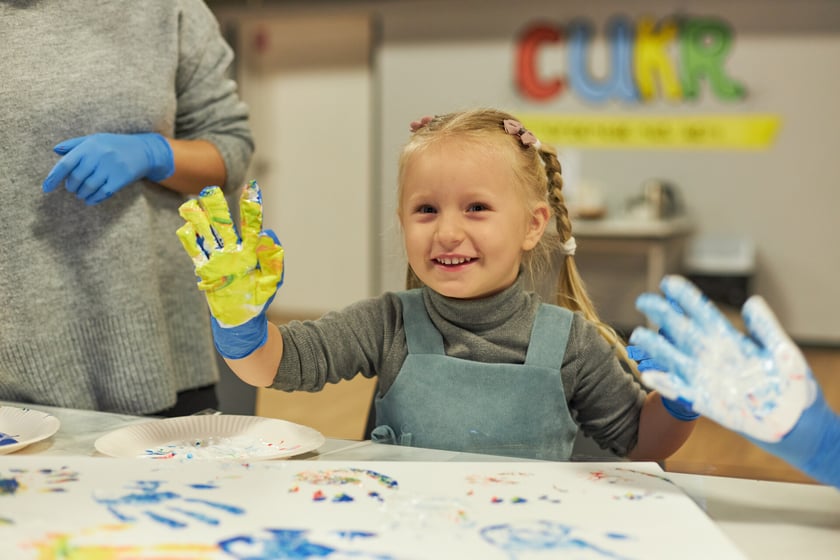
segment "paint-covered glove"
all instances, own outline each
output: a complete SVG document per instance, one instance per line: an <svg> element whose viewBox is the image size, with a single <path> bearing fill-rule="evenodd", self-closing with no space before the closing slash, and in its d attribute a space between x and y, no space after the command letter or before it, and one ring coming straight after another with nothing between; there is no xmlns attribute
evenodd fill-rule
<svg viewBox="0 0 840 560"><path fill-rule="evenodd" d="M284 273L284 251L272 230L262 231L262 205L260 189L254 180L244 187L240 200L241 238L237 233L222 191L217 187L206 187L197 198L182 204L178 212L188 222L177 230L177 234L183 246L192 259L199 279L198 288L205 292L212 316L211 320L216 348L224 358L237 359L246 357L264 344L267 338L267 322L266 311L283 281Z"/></svg>
<svg viewBox="0 0 840 560"><path fill-rule="evenodd" d="M626 349L629 357L637 362L637 367L640 373L648 371L658 371L662 372L666 371L665 366L659 363L640 346L629 345ZM698 418L699 414L692 409L691 403L679 398L675 400L667 398L663 394L662 399L662 403L664 407L671 415L679 420L686 421L692 421ZM683 314L683 311L674 300L667 301L676 312ZM660 328L659 333L669 342L673 342L664 328Z"/></svg>
<svg viewBox="0 0 840 560"><path fill-rule="evenodd" d="M840 417L830 409L801 352L780 326L775 316L762 298L753 295L741 310L749 336L738 331L694 285L682 277L668 276L660 283L661 291L684 311L682 315L662 296L644 293L637 300L637 308L667 332L672 341L645 328L636 328L629 340L662 364L667 371L648 371L642 374L643 382L669 398L691 403L694 410L728 428L739 432L767 451L778 456L817 480L840 487Z"/></svg>
<svg viewBox="0 0 840 560"><path fill-rule="evenodd" d="M639 372L656 371L662 372L666 370L665 366L659 363L653 358L640 346L628 345L626 349L629 357L636 361ZM673 400L662 396L662 403L664 407L671 415L679 420L686 421L691 421L698 418L699 414L692 409L691 403L680 399ZM660 329L660 333L667 338Z"/></svg>
<svg viewBox="0 0 840 560"><path fill-rule="evenodd" d="M155 133L127 134L99 133L65 140L54 147L56 153L63 156L52 169L41 186L45 193L53 192L63 180L66 189L88 205L93 205L103 201L127 185L144 178L154 181L161 181L171 176L175 170L173 153L168 141L162 135Z"/></svg>

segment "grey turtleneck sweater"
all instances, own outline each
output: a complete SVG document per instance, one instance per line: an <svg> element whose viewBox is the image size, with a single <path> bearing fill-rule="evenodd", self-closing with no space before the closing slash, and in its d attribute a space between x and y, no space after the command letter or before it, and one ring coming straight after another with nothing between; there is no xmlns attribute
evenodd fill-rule
<svg viewBox="0 0 840 560"><path fill-rule="evenodd" d="M284 343L284 354L272 387L286 391L318 391L327 383L336 383L360 374L366 377L378 376L379 394L384 395L392 385L407 355L401 303L396 293L387 293L379 297L360 301L338 312L331 312L316 321L294 321L280 327ZM569 409L583 431L604 447L623 457L636 444L640 413L646 394L631 375L625 372L612 349L592 324L579 314L575 314L561 370L563 387ZM524 363L534 319L541 301L538 295L523 290L520 280L497 295L479 300L459 300L445 297L427 288L423 288L423 299L432 322L442 335L447 355L485 363Z"/></svg>
<svg viewBox="0 0 840 560"><path fill-rule="evenodd" d="M219 377L205 297L196 287L195 271L174 233L183 222L177 212L185 197L147 180L128 185L109 199L90 208L62 188L47 195L41 191L42 182L59 158L51 148L65 139L101 132L128 133L156 131L172 138L209 140L217 147L226 164L228 189L241 185L253 150L247 110L226 73L233 56L211 11L199 0L17 0L0 2L0 90L0 222L4 226L0 241L0 400L130 413L152 413L174 405L177 392L211 384Z"/></svg>

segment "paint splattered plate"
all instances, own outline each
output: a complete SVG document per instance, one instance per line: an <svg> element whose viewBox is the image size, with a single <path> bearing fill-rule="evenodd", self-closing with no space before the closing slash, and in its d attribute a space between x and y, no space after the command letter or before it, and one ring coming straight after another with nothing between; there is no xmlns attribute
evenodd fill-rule
<svg viewBox="0 0 840 560"><path fill-rule="evenodd" d="M27 408L20 408L8 406L0 406L0 455L14 452L51 436L56 433L60 426L60 421L54 416L47 413Z"/></svg>
<svg viewBox="0 0 840 560"><path fill-rule="evenodd" d="M202 415L171 418L132 425L111 432L97 439L95 446L100 453L115 457L145 458L160 460L261 460L291 457L317 449L325 442L324 435L311 428L283 420L253 416L223 415Z"/></svg>

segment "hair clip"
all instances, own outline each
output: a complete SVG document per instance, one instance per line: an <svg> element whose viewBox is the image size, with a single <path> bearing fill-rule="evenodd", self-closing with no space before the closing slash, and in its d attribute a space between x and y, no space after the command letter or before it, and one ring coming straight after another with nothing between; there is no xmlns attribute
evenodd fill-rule
<svg viewBox="0 0 840 560"><path fill-rule="evenodd" d="M511 119L505 119L503 122L505 132L518 137L523 146L533 146L537 149L539 149L541 144L534 134L526 129L519 121Z"/></svg>
<svg viewBox="0 0 840 560"><path fill-rule="evenodd" d="M410 122L410 132L414 133L426 126L430 122L435 118L432 116L424 116L417 120Z"/></svg>

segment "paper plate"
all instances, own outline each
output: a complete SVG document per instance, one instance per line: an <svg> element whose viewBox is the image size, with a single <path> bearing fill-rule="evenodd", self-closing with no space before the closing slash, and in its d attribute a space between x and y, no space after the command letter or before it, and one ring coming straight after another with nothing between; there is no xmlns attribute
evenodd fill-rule
<svg viewBox="0 0 840 560"><path fill-rule="evenodd" d="M164 419L128 426L109 433L96 440L95 447L100 453L115 457L188 460L214 459L231 460L261 460L289 457L317 449L325 442L324 436L314 429L283 420L252 416L222 414L189 416Z"/></svg>
<svg viewBox="0 0 840 560"><path fill-rule="evenodd" d="M8 454L19 450L27 446L47 438L56 433L60 426L60 421L54 416L47 413L27 408L19 408L7 406L0 406L0 454Z"/></svg>

